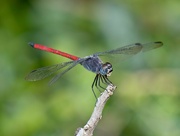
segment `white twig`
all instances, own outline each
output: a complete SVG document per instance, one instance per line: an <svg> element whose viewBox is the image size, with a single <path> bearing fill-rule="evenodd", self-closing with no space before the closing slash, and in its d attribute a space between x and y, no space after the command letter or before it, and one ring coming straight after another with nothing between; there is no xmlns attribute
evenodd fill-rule
<svg viewBox="0 0 180 136"><path fill-rule="evenodd" d="M105 105L110 96L114 94L113 93L116 88L116 86L113 86L111 83L101 95L98 99L93 112L89 120L86 125L82 128L78 128L76 131L75 136L92 136L93 134L93 132L99 121L102 117L102 112Z"/></svg>

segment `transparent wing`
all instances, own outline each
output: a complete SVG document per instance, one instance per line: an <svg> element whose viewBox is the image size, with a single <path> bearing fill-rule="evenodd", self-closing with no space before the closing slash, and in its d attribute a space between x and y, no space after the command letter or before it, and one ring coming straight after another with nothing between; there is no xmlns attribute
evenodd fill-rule
<svg viewBox="0 0 180 136"><path fill-rule="evenodd" d="M31 81L35 81L43 79L51 75L60 69L70 65L71 64L75 63L77 61L68 61L70 62L66 62L50 66L39 68L30 72L25 78L26 80Z"/></svg>
<svg viewBox="0 0 180 136"><path fill-rule="evenodd" d="M115 54L119 54L130 55L134 55L140 52L140 51L144 51L143 52L151 50L157 48L161 47L163 44L162 42L150 42L152 43L140 44L142 43L137 43L129 45L124 46L113 50L102 52L97 53L98 56L100 56L108 54L113 54L111 55Z"/></svg>
<svg viewBox="0 0 180 136"><path fill-rule="evenodd" d="M148 43L141 45L143 46L142 51L143 52L149 51L153 49L159 48L159 47L163 46L163 43L159 41L158 42L154 42Z"/></svg>
<svg viewBox="0 0 180 136"><path fill-rule="evenodd" d="M82 62L83 60L84 62L84 58L80 58L82 59L75 61L75 63L73 63L67 68L62 72L56 75L49 81L49 85L53 84L55 81L56 81L63 75L67 72L78 64Z"/></svg>
<svg viewBox="0 0 180 136"><path fill-rule="evenodd" d="M106 54L108 58L108 56L113 56L118 57L118 60L123 60L132 56L136 54L141 52L145 52L153 49L161 47L164 44L161 42L150 42L152 43L140 44L142 43L137 43L128 45L112 50L103 52L99 52L94 55L103 56L105 56L106 58Z"/></svg>

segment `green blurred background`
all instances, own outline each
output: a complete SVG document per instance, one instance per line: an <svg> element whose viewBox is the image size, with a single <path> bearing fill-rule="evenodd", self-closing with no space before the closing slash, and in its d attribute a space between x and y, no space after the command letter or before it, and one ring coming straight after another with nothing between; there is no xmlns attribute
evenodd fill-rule
<svg viewBox="0 0 180 136"><path fill-rule="evenodd" d="M145 0L58 0L8 0L6 1L1 1L0 10L0 69L1 73L0 80L0 136L68 136L73 135L77 128L84 126L91 114L95 103L95 99L91 90L91 85L95 74L85 70L81 65L77 66L66 74L54 84L48 87L48 82L51 78L36 82L29 82L23 79L31 70L41 67L60 63L69 60L59 56L33 49L26 44L30 41L42 44L74 54L82 57L100 51L112 49L136 42L143 42L162 41L165 45L158 49L142 54L133 57L133 58L123 62L118 62L120 65L114 67L114 71L110 79L117 87L115 92L108 102L103 113L103 117L93 135L100 136L180 136L180 69L180 45L180 0L153 0L149 1Z"/></svg>

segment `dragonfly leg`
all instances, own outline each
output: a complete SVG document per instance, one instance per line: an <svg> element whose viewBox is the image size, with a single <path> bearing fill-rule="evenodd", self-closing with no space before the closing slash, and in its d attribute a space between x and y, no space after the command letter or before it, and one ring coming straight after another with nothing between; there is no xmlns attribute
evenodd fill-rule
<svg viewBox="0 0 180 136"><path fill-rule="evenodd" d="M99 84L100 88L105 89L107 89L105 87L101 86L100 82L101 84L101 82L106 85L106 83L105 83L102 75L100 75Z"/></svg>
<svg viewBox="0 0 180 136"><path fill-rule="evenodd" d="M105 74L105 76L98 74L97 74L94 79L93 83L92 84L92 90L94 95L97 101L97 97L95 93L94 87L96 87L100 93L102 93L101 89L102 89L106 90L107 89L100 84L102 83L106 85L112 84L112 83L108 78Z"/></svg>
<svg viewBox="0 0 180 136"><path fill-rule="evenodd" d="M113 83L108 79L108 77L106 75L104 76L102 76L104 80L104 82L108 85Z"/></svg>
<svg viewBox="0 0 180 136"><path fill-rule="evenodd" d="M98 85L97 84L98 77L98 73L95 77L91 87L92 89L92 91L96 99L97 102L97 97L94 90L94 86Z"/></svg>
<svg viewBox="0 0 180 136"><path fill-rule="evenodd" d="M99 90L100 93L102 93L101 89L105 89L101 86L101 75L100 74L98 74L98 79L97 80L96 88ZM100 89L100 88L102 88Z"/></svg>
<svg viewBox="0 0 180 136"><path fill-rule="evenodd" d="M108 78L106 75L104 76L102 76L102 82L107 85L112 84L112 83ZM107 91L106 88L105 90Z"/></svg>

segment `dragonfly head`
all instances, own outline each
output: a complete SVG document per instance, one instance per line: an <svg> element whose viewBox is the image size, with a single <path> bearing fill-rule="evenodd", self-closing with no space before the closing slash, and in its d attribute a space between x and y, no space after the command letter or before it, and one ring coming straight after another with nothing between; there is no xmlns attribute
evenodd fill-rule
<svg viewBox="0 0 180 136"><path fill-rule="evenodd" d="M110 76L113 70L111 63L107 62L103 64L101 69L100 70L100 74Z"/></svg>

